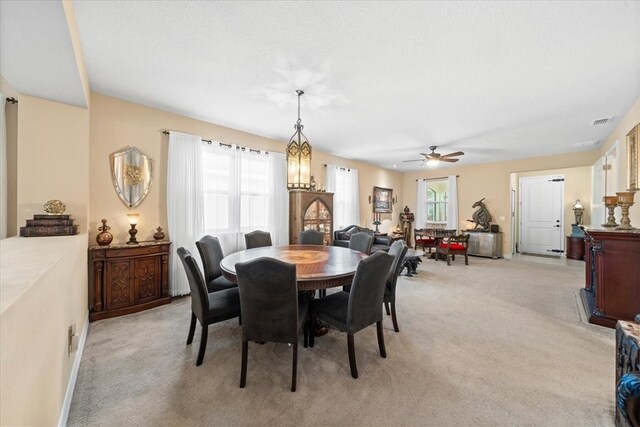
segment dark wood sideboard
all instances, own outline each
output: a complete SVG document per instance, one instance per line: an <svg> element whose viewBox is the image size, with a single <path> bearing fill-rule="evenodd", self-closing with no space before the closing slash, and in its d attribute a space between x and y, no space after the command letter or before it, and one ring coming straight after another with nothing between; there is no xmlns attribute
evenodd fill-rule
<svg viewBox="0 0 640 427"><path fill-rule="evenodd" d="M108 246L89 246L89 295L90 321L98 320L133 313L172 302L169 293L169 257L171 242L165 241L141 242L137 245L120 244Z"/></svg>
<svg viewBox="0 0 640 427"><path fill-rule="evenodd" d="M632 321L640 311L640 230L625 231L619 230L595 230L585 230L585 288L581 290L582 300L591 323L613 328L618 320Z"/></svg>

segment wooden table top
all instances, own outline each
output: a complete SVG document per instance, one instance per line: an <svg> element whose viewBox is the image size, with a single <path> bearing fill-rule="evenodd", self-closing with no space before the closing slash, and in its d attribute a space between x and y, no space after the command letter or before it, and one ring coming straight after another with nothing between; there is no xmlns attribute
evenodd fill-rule
<svg viewBox="0 0 640 427"><path fill-rule="evenodd" d="M296 265L298 286L299 290L309 290L322 289L350 284L352 280L359 262L368 256L364 253L346 248L333 246L291 245L287 246L274 246L257 248L240 251L227 256L221 261L220 266L225 277L233 282L237 282L235 267L235 263L248 261L263 257L273 258Z"/></svg>

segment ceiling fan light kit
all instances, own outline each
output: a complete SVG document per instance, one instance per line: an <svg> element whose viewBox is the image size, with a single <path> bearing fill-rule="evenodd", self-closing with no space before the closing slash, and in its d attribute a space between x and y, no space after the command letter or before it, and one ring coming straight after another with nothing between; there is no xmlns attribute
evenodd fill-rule
<svg viewBox="0 0 640 427"><path fill-rule="evenodd" d="M435 152L438 146L430 146L431 153L419 153L425 158L421 159L411 160L406 160L402 162L414 162L418 161L422 162L421 165L426 163L427 167L434 167L438 166L442 162L454 163L460 159L454 157L463 156L465 152L459 151L443 155Z"/></svg>

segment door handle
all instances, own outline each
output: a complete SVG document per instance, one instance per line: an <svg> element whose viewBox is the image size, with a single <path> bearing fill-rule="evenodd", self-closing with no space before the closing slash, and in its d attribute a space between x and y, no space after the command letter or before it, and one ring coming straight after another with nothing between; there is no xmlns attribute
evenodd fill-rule
<svg viewBox="0 0 640 427"><path fill-rule="evenodd" d="M554 227L558 228L562 226L559 225L555 225Z"/></svg>

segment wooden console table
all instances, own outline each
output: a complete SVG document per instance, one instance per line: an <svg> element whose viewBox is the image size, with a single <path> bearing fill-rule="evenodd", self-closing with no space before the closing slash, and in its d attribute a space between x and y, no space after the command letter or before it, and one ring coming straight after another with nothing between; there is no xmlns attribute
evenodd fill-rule
<svg viewBox="0 0 640 427"><path fill-rule="evenodd" d="M640 313L640 230L624 231L620 230L585 230L586 251L585 256L585 288L581 289L581 295L590 323L613 328L618 320L633 320L636 314Z"/></svg>
<svg viewBox="0 0 640 427"><path fill-rule="evenodd" d="M137 245L120 244L108 246L89 246L89 283L90 321L98 320L133 313L172 302L169 293L169 274L168 261L171 242L165 241L141 242Z"/></svg>

